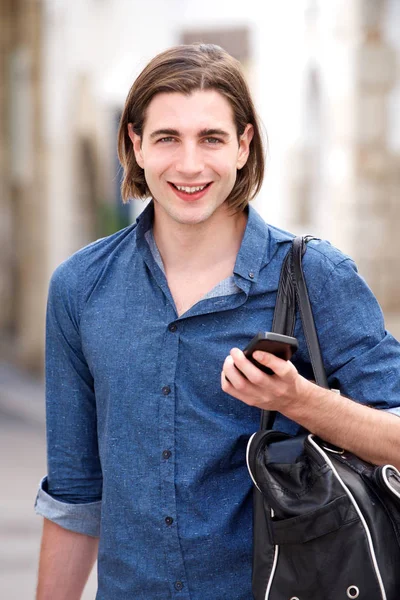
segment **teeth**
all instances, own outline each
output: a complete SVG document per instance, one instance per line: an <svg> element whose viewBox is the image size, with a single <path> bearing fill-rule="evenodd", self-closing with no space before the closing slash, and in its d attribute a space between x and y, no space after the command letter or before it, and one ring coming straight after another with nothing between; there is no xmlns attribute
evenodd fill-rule
<svg viewBox="0 0 400 600"><path fill-rule="evenodd" d="M206 186L206 185L202 186L193 187L181 186L175 186L179 191L183 191L190 194L193 193L203 190Z"/></svg>

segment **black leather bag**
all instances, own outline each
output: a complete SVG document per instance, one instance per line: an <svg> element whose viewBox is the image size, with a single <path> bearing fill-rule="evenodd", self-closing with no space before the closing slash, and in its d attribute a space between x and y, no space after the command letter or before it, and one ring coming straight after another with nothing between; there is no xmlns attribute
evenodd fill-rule
<svg viewBox="0 0 400 600"><path fill-rule="evenodd" d="M254 520L253 593L255 600L400 600L400 473L395 467L388 465L379 467L369 464L348 452L331 446L307 431L295 437L269 429L274 416L265 412L262 417L262 429L250 438L247 451L248 468L254 483ZM283 266L278 294L273 327L274 331L288 335L293 335L296 305L298 306L316 382L328 388L301 263L307 239L296 238Z"/></svg>

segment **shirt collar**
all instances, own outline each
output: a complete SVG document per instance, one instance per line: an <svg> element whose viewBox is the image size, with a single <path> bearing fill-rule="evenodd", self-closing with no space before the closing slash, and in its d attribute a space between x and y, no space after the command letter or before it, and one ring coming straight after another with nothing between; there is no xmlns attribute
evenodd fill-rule
<svg viewBox="0 0 400 600"><path fill-rule="evenodd" d="M233 272L246 280L256 282L258 278L261 267L266 266L273 257L281 243L286 243L291 241L293 237L289 233L268 225L251 205L248 206L248 220Z"/></svg>
<svg viewBox="0 0 400 600"><path fill-rule="evenodd" d="M152 199L144 209L139 215L136 220L137 228L137 233L138 239L145 241L144 237L147 231L152 228L154 216L154 205Z"/></svg>
<svg viewBox="0 0 400 600"><path fill-rule="evenodd" d="M291 242L294 236L289 233L267 224L252 206L248 204L248 218L244 234L234 267L234 274L250 282L256 282L258 278L261 267L267 265L273 257L281 243ZM137 218L137 240L139 246L149 248L144 236L148 230L152 228L154 213L154 207L152 200Z"/></svg>

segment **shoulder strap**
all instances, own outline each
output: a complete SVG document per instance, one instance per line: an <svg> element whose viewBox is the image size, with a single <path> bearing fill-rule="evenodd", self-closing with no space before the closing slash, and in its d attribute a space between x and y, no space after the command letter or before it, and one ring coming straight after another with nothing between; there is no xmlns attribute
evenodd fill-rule
<svg viewBox="0 0 400 600"><path fill-rule="evenodd" d="M272 327L271 331L285 335L292 336L294 331L296 312L296 296L292 276L292 257L293 247L291 246L289 251L286 256L282 265L276 300Z"/></svg>
<svg viewBox="0 0 400 600"><path fill-rule="evenodd" d="M302 267L302 258L308 239L298 237L293 240L292 255L292 273L296 295L298 305L304 333L313 370L316 383L320 386L325 388L329 388L321 353L319 342L307 288Z"/></svg>
<svg viewBox="0 0 400 600"><path fill-rule="evenodd" d="M281 271L272 328L273 332L293 336L296 314L296 306L298 306L310 359L316 383L322 387L329 388L321 353L307 288L302 267L302 258L306 250L307 244L313 236L295 238L289 251L284 260ZM271 429L276 416L276 412L268 411L262 411L260 429Z"/></svg>

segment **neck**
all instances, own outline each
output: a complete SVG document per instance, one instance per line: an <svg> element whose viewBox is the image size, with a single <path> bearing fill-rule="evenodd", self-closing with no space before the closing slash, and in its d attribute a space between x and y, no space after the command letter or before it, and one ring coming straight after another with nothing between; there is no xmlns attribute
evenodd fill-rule
<svg viewBox="0 0 400 600"><path fill-rule="evenodd" d="M236 257L243 237L247 221L247 214L243 212L231 214L223 204L208 220L201 223L193 224L182 224L170 219L164 219L165 215L160 215L155 205L153 234L167 272L178 269L182 271L205 270L227 261L232 261L232 257Z"/></svg>

